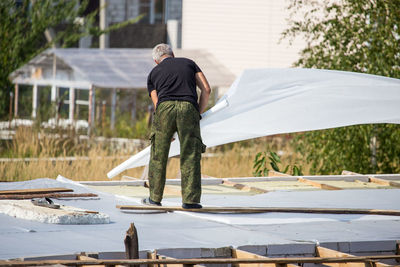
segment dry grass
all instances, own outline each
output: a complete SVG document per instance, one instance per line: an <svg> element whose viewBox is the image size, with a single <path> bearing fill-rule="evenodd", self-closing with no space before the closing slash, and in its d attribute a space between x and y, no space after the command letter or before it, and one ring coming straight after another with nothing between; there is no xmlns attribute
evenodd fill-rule
<svg viewBox="0 0 400 267"><path fill-rule="evenodd" d="M43 133L40 139L29 129L19 129L9 149L13 157L31 157L36 159L25 162L21 161L15 162L0 162L0 181L18 181L39 178L55 178L59 175L75 180L108 180L105 174L131 156L118 151L113 151L101 145L90 145L76 143L75 137L55 138L46 137ZM305 167L302 163L298 161L289 144L287 136L263 137L255 140L222 146L217 148L209 149L202 160L202 173L214 177L252 177L254 156L259 152L271 150L280 153L284 164L296 164ZM179 158L171 158L168 164L167 178L177 178L179 170ZM128 170L113 179L118 180L124 175L135 177L142 177L143 167ZM75 161L66 157L75 156ZM52 160L48 157L57 157L58 160Z"/></svg>
<svg viewBox="0 0 400 267"><path fill-rule="evenodd" d="M302 166L305 173L307 173L309 168L305 163L300 162L289 143L288 139L290 137L281 135L283 136L265 137L250 141L236 143L219 147L205 154L202 159L202 173L209 176L222 178L229 177L253 177L253 167L255 155L259 152L268 151L274 151L280 154L282 162L285 166L289 164L294 165ZM179 159L175 158L169 160L167 171L167 178L176 178L179 171Z"/></svg>

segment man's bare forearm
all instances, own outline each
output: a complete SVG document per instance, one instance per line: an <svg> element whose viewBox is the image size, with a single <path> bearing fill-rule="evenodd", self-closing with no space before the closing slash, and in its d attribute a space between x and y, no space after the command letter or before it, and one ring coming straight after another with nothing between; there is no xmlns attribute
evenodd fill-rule
<svg viewBox="0 0 400 267"><path fill-rule="evenodd" d="M158 102L158 97L157 92L156 90L152 90L150 95L154 106L154 110L155 110Z"/></svg>
<svg viewBox="0 0 400 267"><path fill-rule="evenodd" d="M210 93L211 92L202 91L200 97L199 104L200 114L204 113L204 112L207 107L209 97Z"/></svg>
<svg viewBox="0 0 400 267"><path fill-rule="evenodd" d="M208 82L206 78L202 72L198 72L197 74L196 72L196 83L198 87L199 87L201 91L199 103L200 114L202 114L205 110L207 107L208 101L211 91L211 89Z"/></svg>

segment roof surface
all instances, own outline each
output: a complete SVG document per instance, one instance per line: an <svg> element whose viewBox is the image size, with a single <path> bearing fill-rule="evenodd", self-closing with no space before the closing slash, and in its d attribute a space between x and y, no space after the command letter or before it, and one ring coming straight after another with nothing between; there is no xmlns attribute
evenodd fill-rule
<svg viewBox="0 0 400 267"><path fill-rule="evenodd" d="M73 78L70 77L66 80L74 80L86 86L85 84L91 84L96 87L105 88L113 88L142 89L147 87L147 75L155 65L152 59L152 49L92 49L70 48L68 49L49 49L43 52L30 61L25 65L13 72L10 76L14 83L27 83L31 84L38 82L32 77L26 77L26 75L30 76L33 68L38 67L52 71L53 55L57 56L57 69L73 69ZM212 87L229 86L233 81L235 77L229 70L220 63L209 53L203 50L186 50L178 49L174 51L176 57L185 57L194 60L204 72ZM53 78L40 78L41 84L46 83L51 84Z"/></svg>
<svg viewBox="0 0 400 267"><path fill-rule="evenodd" d="M55 200L56 203L102 212L110 215L111 223L98 225L71 225L49 224L15 218L0 213L0 237L2 244L0 251L0 259L67 254L82 252L124 252L123 240L130 223L134 223L138 231L140 251L157 249L161 254L167 254L173 250L186 251L186 256L200 257L196 254L187 255L202 248L236 247L257 250L270 256L283 254L283 250L290 248L286 254L313 254L317 243L346 247L349 252L384 251L394 250L399 239L400 217L391 216L359 215L280 213L246 214L202 214L183 212L152 214L128 212L122 212L114 206L122 204L134 205L140 203L140 198L119 196L100 192L86 186L67 180L38 179L30 181L14 183L0 183L0 190L24 188L66 187L74 189L74 193L95 192L101 198L97 200L69 199ZM387 209L400 209L400 189L359 189L355 190L279 191L253 195L245 194L240 195L230 194L203 194L202 201L204 206L279 207L317 207ZM163 201L163 206L180 205L181 198L168 198Z"/></svg>

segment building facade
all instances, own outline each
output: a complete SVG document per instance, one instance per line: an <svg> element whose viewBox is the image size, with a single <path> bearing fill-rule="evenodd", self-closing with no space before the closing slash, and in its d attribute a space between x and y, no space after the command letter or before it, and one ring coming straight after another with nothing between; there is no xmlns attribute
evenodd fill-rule
<svg viewBox="0 0 400 267"><path fill-rule="evenodd" d="M200 1L190 0L183 0L182 13L182 49L204 49L210 52L237 76L246 68L275 68L290 67L299 57L299 51L305 47L305 42L301 40L296 40L291 47L287 39L280 41L282 32L288 27L289 12L287 8L289 4L289 0L204 0Z"/></svg>

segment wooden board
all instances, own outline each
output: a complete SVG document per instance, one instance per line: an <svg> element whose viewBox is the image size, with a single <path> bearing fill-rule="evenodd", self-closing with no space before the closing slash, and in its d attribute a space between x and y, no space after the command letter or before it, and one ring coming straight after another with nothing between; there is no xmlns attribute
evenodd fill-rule
<svg viewBox="0 0 400 267"><path fill-rule="evenodd" d="M342 190L342 188L337 187L333 186L318 182L307 179L300 177L298 179L299 183L300 182L308 184L313 186L319 188L326 190Z"/></svg>
<svg viewBox="0 0 400 267"><path fill-rule="evenodd" d="M0 260L0 266L33 266L54 265L58 264L79 266L86 265L118 265L141 264L198 264L232 264L251 263L255 264L264 263L283 264L300 263L298 264L307 263L332 263L355 262L368 262L372 264L377 260L400 259L400 255L372 255L370 256L354 257L340 258L342 257L334 258L331 257L327 258L314 257L288 258L266 258L268 259L261 258L245 259L223 258L178 259L115 259L103 260L105 259L97 260L40 260L36 261L4 260Z"/></svg>
<svg viewBox="0 0 400 267"><path fill-rule="evenodd" d="M302 177L298 177L297 179L298 181L312 186L318 188L326 190L342 190L342 188L337 187L322 183L310 180ZM275 171L269 171L268 174L270 176L277 177L275 176L282 177L291 177L293 176L283 173L282 173Z"/></svg>
<svg viewBox="0 0 400 267"><path fill-rule="evenodd" d="M43 194L48 193L67 192L73 192L73 190L68 188L40 188L36 189L28 189L10 190L4 190L0 191L0 195L7 195L26 194Z"/></svg>
<svg viewBox="0 0 400 267"><path fill-rule="evenodd" d="M370 183L381 184L379 185L390 186L400 188L400 183L398 182L391 181L375 177L370 175L369 177L368 175L368 179ZM342 175L361 175L361 174L349 171L343 170L342 173Z"/></svg>
<svg viewBox="0 0 400 267"><path fill-rule="evenodd" d="M151 211L187 211L191 212L214 213L267 213L271 212L288 213L308 213L331 214L360 214L379 215L383 215L400 216L400 210L388 210L366 209L359 209L337 208L310 208L288 207L204 207L201 209L184 209L178 206L157 206L135 205L117 205L116 208L123 210Z"/></svg>
<svg viewBox="0 0 400 267"><path fill-rule="evenodd" d="M222 183L224 185L230 186L236 188L236 189L248 192L252 192L258 194L263 193L267 193L268 191L264 189L256 187L250 186L243 184L238 183L230 181L226 179L224 179Z"/></svg>
<svg viewBox="0 0 400 267"><path fill-rule="evenodd" d="M24 199L41 198L45 197L52 198L96 198L99 196L97 194L89 193L76 194L72 193L48 193L44 194L12 194L0 195L0 200L7 199L21 200Z"/></svg>
<svg viewBox="0 0 400 267"><path fill-rule="evenodd" d="M355 257L355 256L351 254L345 253L330 249L318 246L316 248L317 256L320 257L341 257L339 258ZM371 266L367 263L348 262L350 263L325 263L324 265L332 267L364 267ZM386 267L390 266L390 265L378 262L374 262L375 266L378 267Z"/></svg>
<svg viewBox="0 0 400 267"><path fill-rule="evenodd" d="M232 249L232 258L241 259L270 259L270 258L252 253L245 251L237 249ZM282 266L279 264L269 263L249 264L243 263L239 263L241 264L234 264L231 266L238 267L255 267L253 266L260 267L278 267ZM287 264L286 263L287 267L298 267L297 265L291 264Z"/></svg>

